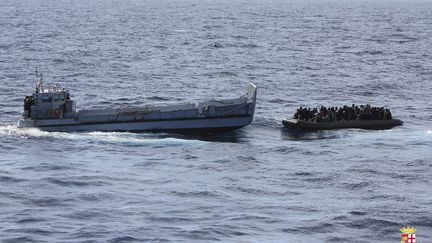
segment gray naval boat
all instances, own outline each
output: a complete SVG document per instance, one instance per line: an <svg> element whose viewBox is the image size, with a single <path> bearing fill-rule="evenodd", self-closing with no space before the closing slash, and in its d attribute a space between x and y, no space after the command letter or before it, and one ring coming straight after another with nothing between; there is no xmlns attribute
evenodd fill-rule
<svg viewBox="0 0 432 243"><path fill-rule="evenodd" d="M253 119L256 101L257 87L250 83L247 89L247 94L239 98L234 99L214 100L196 103L186 103L167 105L148 105L141 107L110 109L76 110L75 103L71 98L69 90L52 87L43 87L42 82L42 75L39 75L39 82L34 93L30 96L26 96L24 103L24 113L17 123L18 128L36 128L46 131L66 132L81 131L128 131L132 132L149 131L164 131L202 133L211 133L228 131L243 127L251 123Z"/></svg>

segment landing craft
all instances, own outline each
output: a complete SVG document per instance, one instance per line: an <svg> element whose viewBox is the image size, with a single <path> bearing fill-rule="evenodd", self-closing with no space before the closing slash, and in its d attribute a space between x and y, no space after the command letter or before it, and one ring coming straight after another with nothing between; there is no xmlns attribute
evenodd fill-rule
<svg viewBox="0 0 432 243"><path fill-rule="evenodd" d="M43 87L42 76L39 74L39 82L34 93L30 96L26 96L24 103L24 111L17 124L18 128L36 128L46 131L64 132L85 131L127 131L131 132L150 131L162 131L210 133L228 131L243 127L251 123L253 119L256 101L257 89L255 85L250 82L246 95L235 99L213 100L196 103L185 103L169 105L148 105L141 107L136 107L112 109L76 110L75 103L71 98L69 90L52 87Z"/></svg>

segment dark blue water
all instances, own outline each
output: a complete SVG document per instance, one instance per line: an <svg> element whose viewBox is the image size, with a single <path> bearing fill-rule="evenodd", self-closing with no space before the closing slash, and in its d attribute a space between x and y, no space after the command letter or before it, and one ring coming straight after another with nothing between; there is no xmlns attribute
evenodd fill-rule
<svg viewBox="0 0 432 243"><path fill-rule="evenodd" d="M0 240L6 242L124 242L143 241L168 242L214 241L243 242L373 242L399 242L399 226L410 225L417 227L418 242L432 241L432 195L431 190L432 148L432 1L312 1L258 0L214 1L174 0L26 1L1 0L0 8ZM103 107L191 101L243 95L247 81L254 82L258 87L258 101L255 120L251 125L236 132L213 137L191 137L172 134L90 133L55 133L16 130L15 123L22 111L23 97L34 89L34 68L44 73L46 82L70 88L79 108ZM281 129L281 119L292 114L298 106L338 106L352 103L385 106L392 110L394 116L405 121L404 126L387 131L343 130L298 134Z"/></svg>

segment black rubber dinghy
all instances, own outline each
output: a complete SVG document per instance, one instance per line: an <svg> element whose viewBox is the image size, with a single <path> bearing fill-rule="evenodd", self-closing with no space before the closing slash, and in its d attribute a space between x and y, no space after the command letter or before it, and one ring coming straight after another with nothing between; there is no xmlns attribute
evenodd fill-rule
<svg viewBox="0 0 432 243"><path fill-rule="evenodd" d="M346 120L331 122L310 122L302 120L292 119L288 118L282 120L283 125L288 128L292 128L306 130L322 130L341 129L354 128L376 130L389 129L404 124L401 120L397 119L381 120L352 120L346 121Z"/></svg>

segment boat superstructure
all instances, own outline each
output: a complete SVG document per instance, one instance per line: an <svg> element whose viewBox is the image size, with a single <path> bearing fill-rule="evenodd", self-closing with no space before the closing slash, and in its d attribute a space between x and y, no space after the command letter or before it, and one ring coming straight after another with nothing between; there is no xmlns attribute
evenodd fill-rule
<svg viewBox="0 0 432 243"><path fill-rule="evenodd" d="M62 132L79 131L168 131L191 132L214 132L231 130L245 126L252 122L254 114L257 90L255 85L249 84L246 95L235 99L213 100L196 103L186 103L167 105L148 105L141 107L135 107L112 109L76 110L74 102L71 98L69 90L52 87L47 88L42 85L42 75L35 91L31 96L27 96L24 101L24 112L18 123L18 128L38 128L45 131L58 131Z"/></svg>

